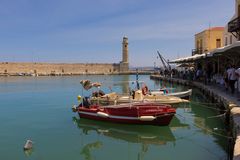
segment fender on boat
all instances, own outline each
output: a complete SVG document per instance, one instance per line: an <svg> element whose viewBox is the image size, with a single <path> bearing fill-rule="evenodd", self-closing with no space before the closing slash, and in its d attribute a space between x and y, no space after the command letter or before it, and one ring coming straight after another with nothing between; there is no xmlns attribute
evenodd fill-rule
<svg viewBox="0 0 240 160"><path fill-rule="evenodd" d="M189 103L191 101L184 99L182 99L182 102L185 103Z"/></svg>
<svg viewBox="0 0 240 160"><path fill-rule="evenodd" d="M106 118L110 116L106 113L102 112L97 112L97 114L98 116Z"/></svg>
<svg viewBox="0 0 240 160"><path fill-rule="evenodd" d="M72 106L72 111L75 112L77 112L77 106L75 105Z"/></svg>
<svg viewBox="0 0 240 160"><path fill-rule="evenodd" d="M157 117L151 116L141 116L140 115L139 120L144 121L152 121Z"/></svg>

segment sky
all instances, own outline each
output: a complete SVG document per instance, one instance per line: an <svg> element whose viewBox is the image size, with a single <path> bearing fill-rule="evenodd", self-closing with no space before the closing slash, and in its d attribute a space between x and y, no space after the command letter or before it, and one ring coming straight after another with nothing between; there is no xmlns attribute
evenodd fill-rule
<svg viewBox="0 0 240 160"><path fill-rule="evenodd" d="M216 26L225 26L234 14L234 0L132 0L0 0L0 62L50 62L57 63L61 62L70 63L119 63L122 59L122 38L127 35L129 42L129 60L130 66L153 66L155 61L157 66L161 62L157 58L157 50L161 53L165 59L174 60L174 59L191 55L191 50L194 49L194 35L208 28Z"/></svg>

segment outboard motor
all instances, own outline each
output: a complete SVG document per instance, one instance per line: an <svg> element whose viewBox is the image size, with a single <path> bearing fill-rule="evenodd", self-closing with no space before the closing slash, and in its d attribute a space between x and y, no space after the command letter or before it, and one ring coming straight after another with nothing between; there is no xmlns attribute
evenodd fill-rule
<svg viewBox="0 0 240 160"><path fill-rule="evenodd" d="M83 102L83 107L89 108L91 104L90 98L89 97L85 97L84 96L83 100L82 104ZM80 103L80 105L81 105L81 104Z"/></svg>

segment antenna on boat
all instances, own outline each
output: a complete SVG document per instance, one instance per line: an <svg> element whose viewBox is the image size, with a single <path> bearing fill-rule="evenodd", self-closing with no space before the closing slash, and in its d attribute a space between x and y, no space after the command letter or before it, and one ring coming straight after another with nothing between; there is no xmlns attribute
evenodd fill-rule
<svg viewBox="0 0 240 160"><path fill-rule="evenodd" d="M136 79L137 89L139 90L140 89L139 80L138 69L136 69Z"/></svg>
<svg viewBox="0 0 240 160"><path fill-rule="evenodd" d="M100 93L100 86L96 87L98 91L96 92L98 92L97 105L99 105L99 100L100 96L99 91Z"/></svg>
<svg viewBox="0 0 240 160"><path fill-rule="evenodd" d="M133 96L132 98L133 95L131 94L133 94L131 88L129 86L129 96L130 108L132 105Z"/></svg>
<svg viewBox="0 0 240 160"><path fill-rule="evenodd" d="M83 85L82 87L82 95L83 97L81 105L82 103L82 108L83 106L84 96L83 93Z"/></svg>

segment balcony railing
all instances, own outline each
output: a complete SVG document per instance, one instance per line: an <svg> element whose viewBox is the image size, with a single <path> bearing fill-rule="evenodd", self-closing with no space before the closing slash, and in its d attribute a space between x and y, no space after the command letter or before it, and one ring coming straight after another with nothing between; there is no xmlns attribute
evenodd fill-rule
<svg viewBox="0 0 240 160"><path fill-rule="evenodd" d="M228 23L228 32L232 32L230 33L235 32L239 32L240 30L240 17L238 17L234 19Z"/></svg>
<svg viewBox="0 0 240 160"><path fill-rule="evenodd" d="M203 53L203 49L199 48L201 49L192 49L192 56L198 54L202 54Z"/></svg>

